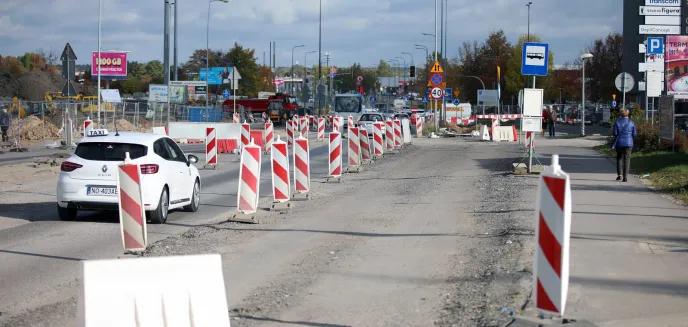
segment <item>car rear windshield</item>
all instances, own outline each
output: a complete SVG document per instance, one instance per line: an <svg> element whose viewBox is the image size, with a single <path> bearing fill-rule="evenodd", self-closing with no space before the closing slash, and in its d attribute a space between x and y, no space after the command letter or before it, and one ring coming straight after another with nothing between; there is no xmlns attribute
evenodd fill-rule
<svg viewBox="0 0 688 327"><path fill-rule="evenodd" d="M75 150L75 155L85 160L104 161L123 161L125 158L125 153L129 151L130 159L136 159L146 156L147 152L147 147L139 144L119 143L95 142L90 142L86 143L80 143Z"/></svg>

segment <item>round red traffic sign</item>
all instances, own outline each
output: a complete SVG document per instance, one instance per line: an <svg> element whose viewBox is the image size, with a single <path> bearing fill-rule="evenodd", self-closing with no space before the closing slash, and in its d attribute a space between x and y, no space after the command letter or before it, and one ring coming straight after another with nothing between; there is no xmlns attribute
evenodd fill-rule
<svg viewBox="0 0 688 327"><path fill-rule="evenodd" d="M430 93L430 97L437 100L440 99L442 99L444 95L444 91L443 89L438 87L435 87L431 89Z"/></svg>

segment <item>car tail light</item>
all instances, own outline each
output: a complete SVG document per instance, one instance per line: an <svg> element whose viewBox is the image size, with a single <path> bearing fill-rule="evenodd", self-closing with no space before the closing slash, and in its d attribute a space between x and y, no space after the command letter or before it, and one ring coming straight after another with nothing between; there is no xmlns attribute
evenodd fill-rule
<svg viewBox="0 0 688 327"><path fill-rule="evenodd" d="M144 165L140 165L141 174L156 174L159 170L159 165L155 164L142 164Z"/></svg>
<svg viewBox="0 0 688 327"><path fill-rule="evenodd" d="M71 172L79 168L81 168L84 166L82 165L67 161L63 161L61 165L61 171L66 172Z"/></svg>

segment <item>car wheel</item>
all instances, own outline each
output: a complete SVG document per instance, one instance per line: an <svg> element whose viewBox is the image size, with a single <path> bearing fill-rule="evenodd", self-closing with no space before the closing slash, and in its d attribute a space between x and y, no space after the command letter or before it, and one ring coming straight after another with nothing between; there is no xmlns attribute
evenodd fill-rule
<svg viewBox="0 0 688 327"><path fill-rule="evenodd" d="M169 201L168 190L166 186L162 190L157 209L155 211L147 212L148 219L154 224L164 224L166 220L168 215L169 205Z"/></svg>
<svg viewBox="0 0 688 327"><path fill-rule="evenodd" d="M77 213L77 209L69 208L63 208L58 205L57 208L59 218L63 221L73 221L76 219Z"/></svg>
<svg viewBox="0 0 688 327"><path fill-rule="evenodd" d="M185 212L194 212L198 211L200 204L200 183L198 179L195 182L193 189L191 204L188 205L183 208Z"/></svg>

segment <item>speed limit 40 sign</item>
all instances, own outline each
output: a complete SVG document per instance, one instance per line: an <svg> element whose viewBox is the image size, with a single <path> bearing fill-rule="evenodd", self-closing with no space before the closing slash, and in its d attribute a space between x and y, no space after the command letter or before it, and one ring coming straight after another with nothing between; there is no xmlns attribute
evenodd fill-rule
<svg viewBox="0 0 688 327"><path fill-rule="evenodd" d="M443 89L438 87L435 87L431 89L430 94L429 94L431 98L437 100L442 99L444 95L444 91Z"/></svg>

